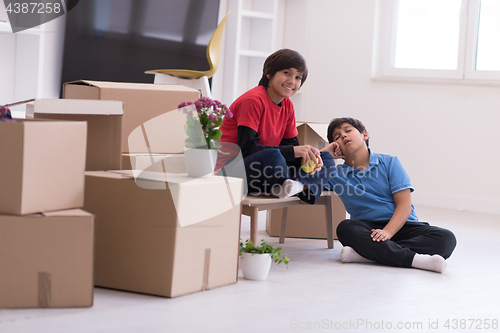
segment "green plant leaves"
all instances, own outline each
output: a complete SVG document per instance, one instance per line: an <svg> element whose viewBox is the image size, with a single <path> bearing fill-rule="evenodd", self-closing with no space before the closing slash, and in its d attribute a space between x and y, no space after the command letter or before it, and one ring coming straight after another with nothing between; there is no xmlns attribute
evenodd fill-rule
<svg viewBox="0 0 500 333"><path fill-rule="evenodd" d="M191 148L207 148L207 145L201 124L198 119L191 115L187 115L187 119L185 127L185 131L188 137L185 141L186 147Z"/></svg>
<svg viewBox="0 0 500 333"><path fill-rule="evenodd" d="M244 245L240 240L240 250L239 252L240 256L244 253L263 254L268 253L271 257L277 264L284 263L288 269L289 258L281 254L281 247L276 248L271 244L263 239L262 239L260 247L256 247L250 239L247 239Z"/></svg>

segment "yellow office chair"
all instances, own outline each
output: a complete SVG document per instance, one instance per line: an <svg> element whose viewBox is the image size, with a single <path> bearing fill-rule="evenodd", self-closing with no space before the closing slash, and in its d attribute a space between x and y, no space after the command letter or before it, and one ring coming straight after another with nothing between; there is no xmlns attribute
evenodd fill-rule
<svg viewBox="0 0 500 333"><path fill-rule="evenodd" d="M155 78L154 83L165 84L180 84L200 90L202 92L202 96L211 98L211 94L208 79L214 75L218 67L222 37L226 21L230 12L228 12L217 27L214 32L208 44L206 54L210 69L206 71L187 70L177 69L162 69L145 71L148 74L155 74Z"/></svg>

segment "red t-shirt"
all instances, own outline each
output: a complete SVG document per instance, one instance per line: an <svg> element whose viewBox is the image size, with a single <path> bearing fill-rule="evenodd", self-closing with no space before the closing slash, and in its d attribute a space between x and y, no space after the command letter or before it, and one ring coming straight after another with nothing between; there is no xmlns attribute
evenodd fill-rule
<svg viewBox="0 0 500 333"><path fill-rule="evenodd" d="M221 142L229 142L237 144L238 132L238 126L246 126L256 131L259 135L260 139L259 144L269 146L278 146L283 138L292 138L298 135L296 127L294 107L292 101L288 98L284 98L281 103L281 107L276 105L268 96L265 87L261 86L257 86L242 95L232 103L230 107L233 117L224 119L220 129L223 132Z"/></svg>

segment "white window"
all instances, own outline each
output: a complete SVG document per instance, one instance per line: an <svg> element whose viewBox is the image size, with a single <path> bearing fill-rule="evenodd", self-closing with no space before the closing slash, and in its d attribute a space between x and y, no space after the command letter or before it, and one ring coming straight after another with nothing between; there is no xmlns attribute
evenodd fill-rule
<svg viewBox="0 0 500 333"><path fill-rule="evenodd" d="M374 76L465 80L500 80L500 0L378 0L378 22L376 31L377 49Z"/></svg>

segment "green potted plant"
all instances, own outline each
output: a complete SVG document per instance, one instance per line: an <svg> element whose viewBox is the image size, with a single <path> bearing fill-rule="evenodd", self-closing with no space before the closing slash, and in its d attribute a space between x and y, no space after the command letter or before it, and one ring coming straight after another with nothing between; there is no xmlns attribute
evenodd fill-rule
<svg viewBox="0 0 500 333"><path fill-rule="evenodd" d="M186 145L185 155L186 167L188 175L192 177L206 177L212 175L216 164L218 150L221 146L218 142L221 140L222 132L219 128L222 124L224 117L232 117L232 113L227 106L216 100L213 100L207 97L203 97L194 102L183 102L178 107L187 116L185 131L188 137L185 141Z"/></svg>
<svg viewBox="0 0 500 333"><path fill-rule="evenodd" d="M240 249L239 254L241 258L240 263L244 278L251 280L265 280L269 272L273 259L277 264L284 263L288 269L289 258L281 254L281 247L276 248L271 244L263 239L261 242L261 246L255 246L249 238L245 243L240 242Z"/></svg>

